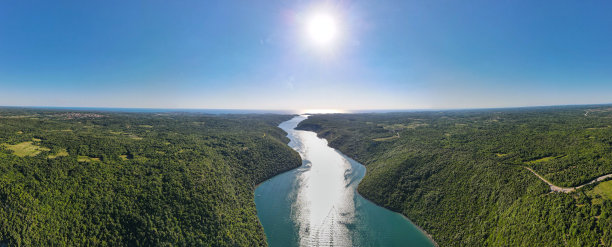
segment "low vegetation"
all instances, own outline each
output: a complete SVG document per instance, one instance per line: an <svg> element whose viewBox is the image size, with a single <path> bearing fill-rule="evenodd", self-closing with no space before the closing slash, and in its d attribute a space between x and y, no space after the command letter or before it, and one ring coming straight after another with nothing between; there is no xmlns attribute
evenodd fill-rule
<svg viewBox="0 0 612 247"><path fill-rule="evenodd" d="M264 233L256 215L253 192L255 185L274 175L301 165L299 155L287 146L286 133L275 126L291 116L267 115L231 115L217 116L197 114L180 114L96 113L0 108L0 246L189 246L266 246Z"/></svg>
<svg viewBox="0 0 612 247"><path fill-rule="evenodd" d="M399 138L399 135L394 135L389 137L375 138L371 140L375 141L387 141L392 140L396 138Z"/></svg>
<svg viewBox="0 0 612 247"><path fill-rule="evenodd" d="M100 158L95 157L83 156L79 155L78 157L77 155L77 161L80 162L87 162L100 161Z"/></svg>
<svg viewBox="0 0 612 247"><path fill-rule="evenodd" d="M593 200L594 204L600 204L605 200L612 200L612 181L605 181L607 182L602 182L594 187L593 189L587 192L587 193Z"/></svg>
<svg viewBox="0 0 612 247"><path fill-rule="evenodd" d="M66 149L62 149L62 147L60 150L53 154L49 154L48 157L48 158L52 159L63 156L69 156L69 155Z"/></svg>
<svg viewBox="0 0 612 247"><path fill-rule="evenodd" d="M405 113L371 114L315 115L299 124L298 128L314 131L329 141L330 145L367 166L367 172L358 189L362 195L380 205L402 213L426 230L442 246L612 246L612 215L611 182L601 182L585 186L571 193L551 193L550 187L525 168L529 167L557 186L577 186L605 174L612 173L612 129L608 128L612 114L609 106L568 106L560 107ZM388 126L409 126L420 123L413 128L384 128ZM384 139L396 133L400 134L398 138Z"/></svg>
<svg viewBox="0 0 612 247"><path fill-rule="evenodd" d="M44 151L49 151L50 149L43 147L41 147L35 144L34 145L32 141L26 141L28 142L23 142L16 144L13 145L4 143L2 145L13 152L13 154L14 154L21 157L30 156L35 156L40 153Z"/></svg>

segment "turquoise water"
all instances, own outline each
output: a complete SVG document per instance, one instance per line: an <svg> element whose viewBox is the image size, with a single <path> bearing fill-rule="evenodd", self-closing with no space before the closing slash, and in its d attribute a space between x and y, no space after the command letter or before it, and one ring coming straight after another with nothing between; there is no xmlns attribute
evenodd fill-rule
<svg viewBox="0 0 612 247"><path fill-rule="evenodd" d="M278 126L286 131L291 141L289 145L301 154L303 163L301 167L274 177L261 184L255 191L255 200L259 218L262 223L270 246L274 247L297 246L433 246L433 244L422 231L401 215L378 206L366 200L356 192L357 185L366 173L364 166L328 146L326 140L317 137L314 132L294 130L298 123L306 118L306 116L299 116L282 123Z"/></svg>

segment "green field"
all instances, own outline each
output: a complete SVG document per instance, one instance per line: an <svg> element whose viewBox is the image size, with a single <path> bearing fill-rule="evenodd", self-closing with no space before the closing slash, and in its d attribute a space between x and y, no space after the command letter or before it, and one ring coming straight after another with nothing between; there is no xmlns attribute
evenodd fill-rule
<svg viewBox="0 0 612 247"><path fill-rule="evenodd" d="M394 135L389 137L375 138L371 140L376 141L387 141L392 140L400 137L398 135Z"/></svg>
<svg viewBox="0 0 612 247"><path fill-rule="evenodd" d="M559 155L561 156L550 156L544 157L537 159L526 162L528 164L532 165L540 163L546 162L557 159L564 157L564 155Z"/></svg>
<svg viewBox="0 0 612 247"><path fill-rule="evenodd" d="M60 150L53 154L48 155L48 158L54 159L55 158L65 156L69 156L69 155L66 149L65 148L61 148Z"/></svg>
<svg viewBox="0 0 612 247"><path fill-rule="evenodd" d="M608 200L612 200L612 181L605 181L607 182L602 182L597 185L591 190L586 193L593 198L593 204L601 204L603 201Z"/></svg>
<svg viewBox="0 0 612 247"><path fill-rule="evenodd" d="M31 141L27 141L29 142L22 142L14 145L6 144L7 143L1 144L8 149L13 151L13 155L14 154L21 157L30 156L35 156L43 151L50 151L50 149L36 145Z"/></svg>
<svg viewBox="0 0 612 247"><path fill-rule="evenodd" d="M95 157L83 156L79 155L78 157L77 155L77 161L80 162L89 162L100 161L100 158Z"/></svg>

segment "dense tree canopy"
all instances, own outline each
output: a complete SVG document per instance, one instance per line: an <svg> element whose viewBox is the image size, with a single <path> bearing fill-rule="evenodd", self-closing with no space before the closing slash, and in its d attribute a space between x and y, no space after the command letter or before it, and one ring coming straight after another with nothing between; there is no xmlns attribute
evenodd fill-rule
<svg viewBox="0 0 612 247"><path fill-rule="evenodd" d="M586 186L572 193L552 193L546 184L524 167L530 167L550 181L559 186L573 186L582 184L604 174L612 173L612 106L568 106L561 107L531 108L373 114L347 114L315 115L299 124L298 128L314 131L329 141L331 145L366 165L367 173L358 190L362 195L378 204L402 213L429 232L441 246L586 246L612 246L612 186L598 188L598 184Z"/></svg>
<svg viewBox="0 0 612 247"><path fill-rule="evenodd" d="M258 220L253 199L254 186L272 176L301 165L299 155L287 146L286 133L275 126L291 116L269 115L213 115L170 113L149 113L73 112L6 108L0 110L0 244L31 246L63 245L138 246L262 246L266 245L263 230Z"/></svg>

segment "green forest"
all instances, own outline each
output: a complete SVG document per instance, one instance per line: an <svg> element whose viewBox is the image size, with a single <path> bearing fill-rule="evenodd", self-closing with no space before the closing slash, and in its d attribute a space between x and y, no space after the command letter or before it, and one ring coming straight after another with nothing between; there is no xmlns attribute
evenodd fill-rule
<svg viewBox="0 0 612 247"><path fill-rule="evenodd" d="M286 133L275 126L292 117L280 115L212 115L189 113L134 113L67 111L17 108L0 108L0 246L246 246L266 246L265 236L256 214L253 191L257 184L277 174L299 166L301 162L299 155L286 145Z"/></svg>
<svg viewBox="0 0 612 247"><path fill-rule="evenodd" d="M612 181L601 181L583 187L570 193L552 192L549 186L525 168L530 168L555 185L567 187L584 184L602 175L612 173L612 105L594 106L533 107L529 108L358 114L339 114L315 115L300 123L299 129L315 131L319 136L327 139L331 146L364 164L368 171L358 188L359 193L378 204L405 215L430 234L440 246L612 246Z"/></svg>

